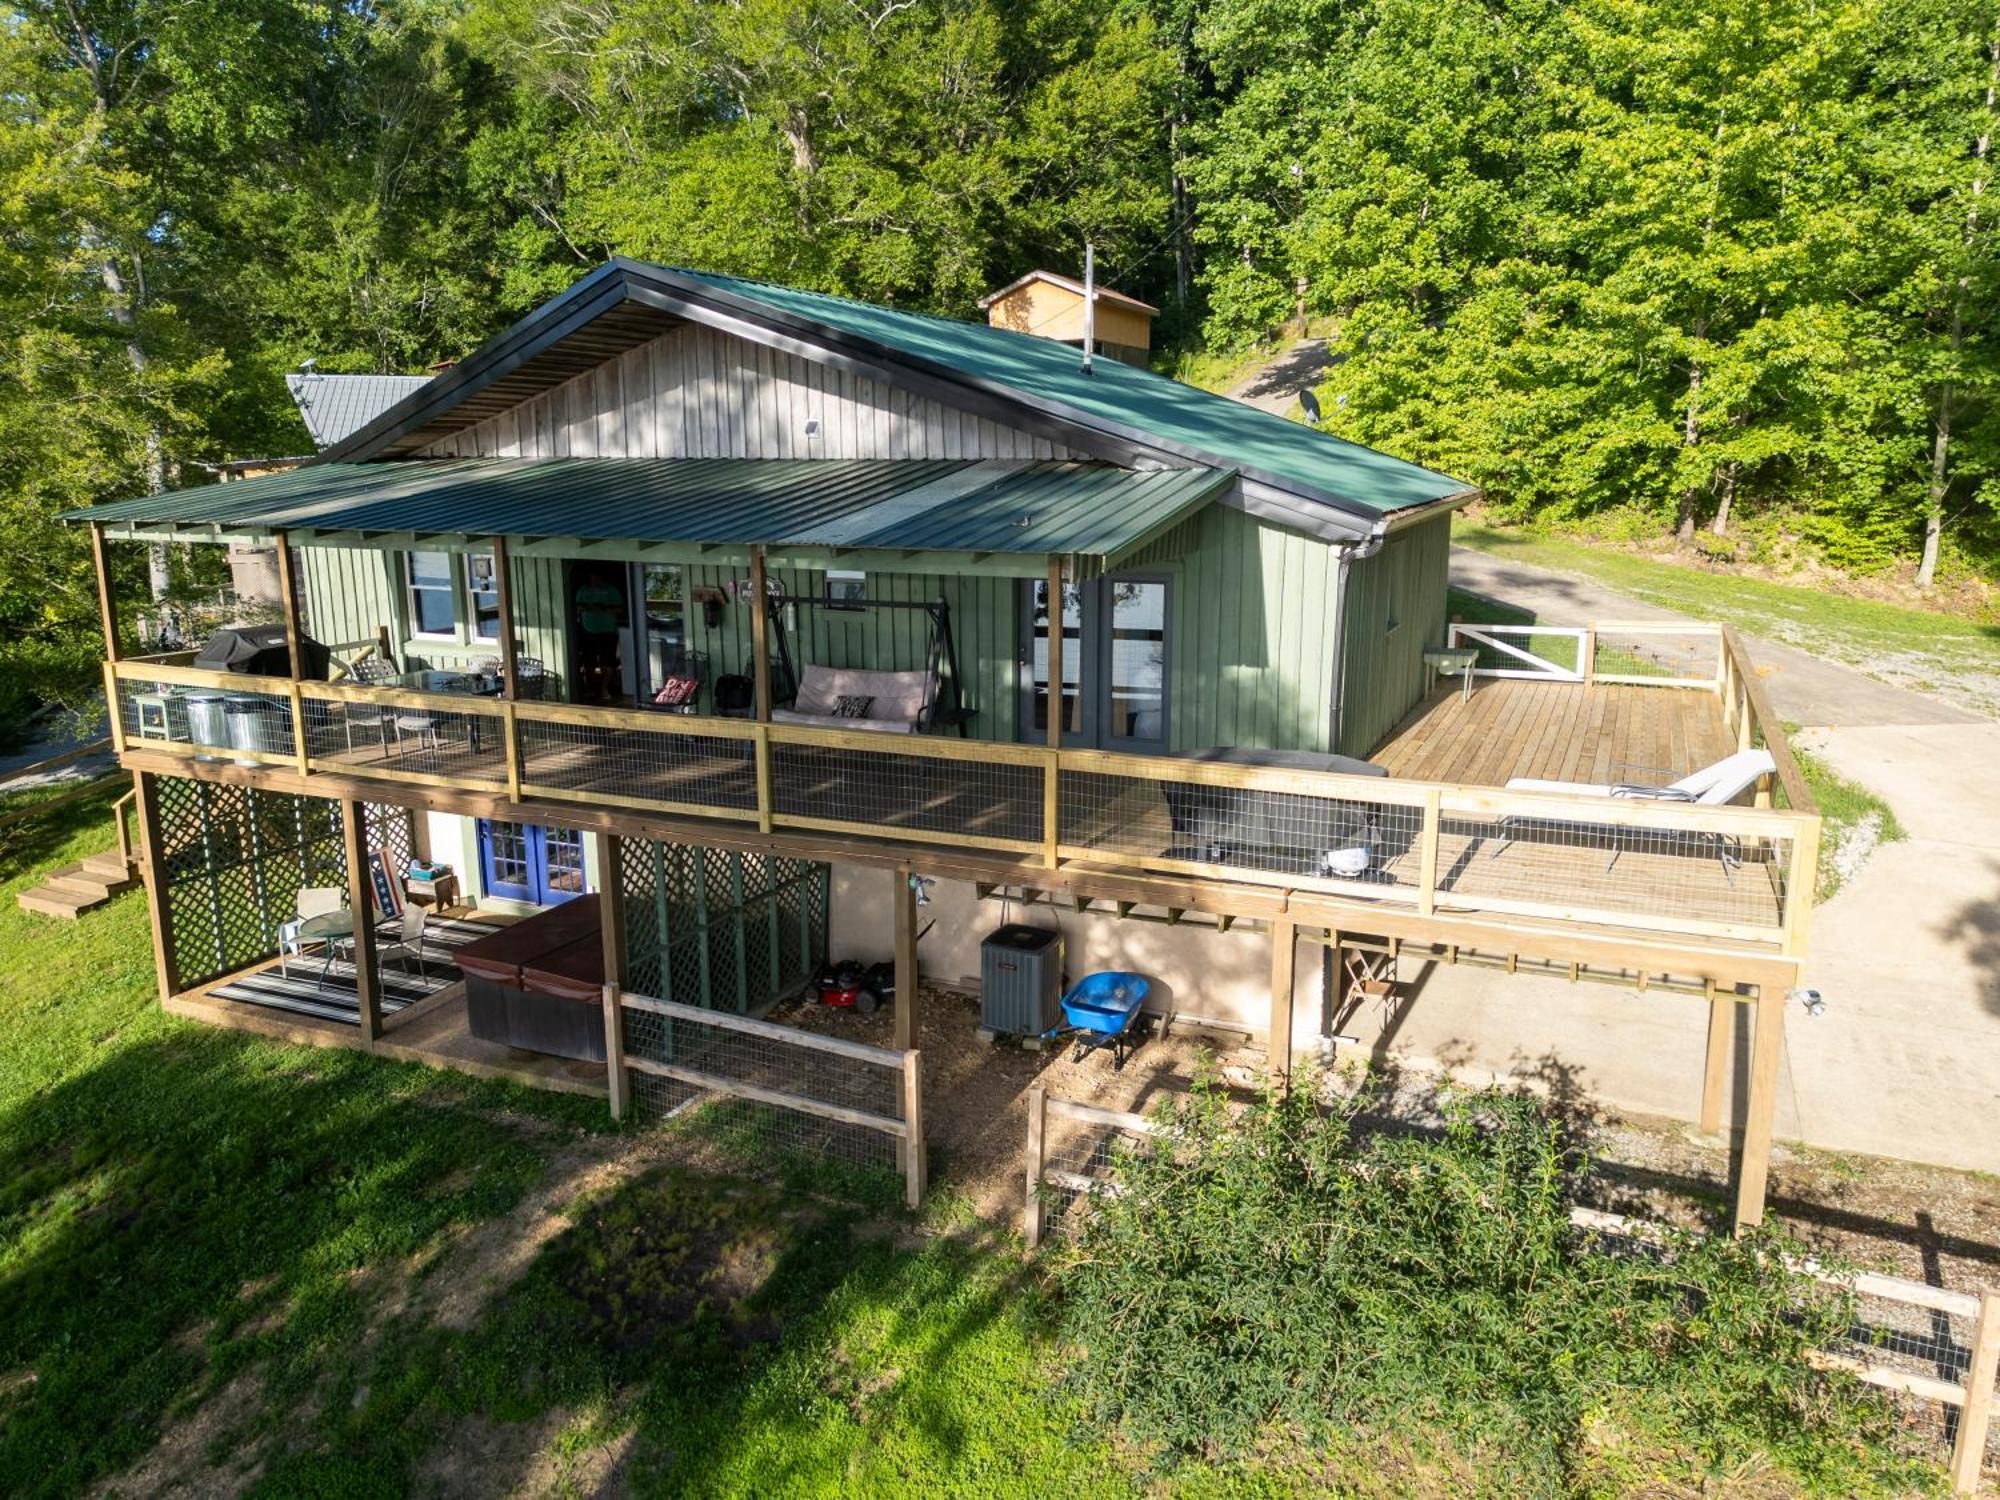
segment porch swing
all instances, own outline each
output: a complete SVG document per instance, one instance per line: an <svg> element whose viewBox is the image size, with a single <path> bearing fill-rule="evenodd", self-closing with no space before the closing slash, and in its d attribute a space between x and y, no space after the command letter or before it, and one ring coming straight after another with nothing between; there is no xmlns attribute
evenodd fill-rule
<svg viewBox="0 0 2000 1500"><path fill-rule="evenodd" d="M772 594L767 601L785 683L794 686L790 706L772 711L774 722L896 733L915 733L953 726L965 738L975 711L965 707L949 604L942 598L925 601L839 599L793 594ZM794 660L791 633L786 624L787 608L847 611L922 611L927 621L926 663L922 669L896 670L832 667L808 662L801 673Z"/></svg>

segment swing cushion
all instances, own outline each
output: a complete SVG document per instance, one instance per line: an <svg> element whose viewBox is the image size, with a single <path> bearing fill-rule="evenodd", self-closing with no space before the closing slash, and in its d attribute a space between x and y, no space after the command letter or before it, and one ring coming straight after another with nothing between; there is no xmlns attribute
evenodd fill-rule
<svg viewBox="0 0 2000 1500"><path fill-rule="evenodd" d="M884 671L849 668L832 668L809 663L805 668L792 707L772 711L775 722L891 732L912 733L923 725L934 695L934 681L928 670ZM856 700L866 700L865 710L857 717L842 711Z"/></svg>

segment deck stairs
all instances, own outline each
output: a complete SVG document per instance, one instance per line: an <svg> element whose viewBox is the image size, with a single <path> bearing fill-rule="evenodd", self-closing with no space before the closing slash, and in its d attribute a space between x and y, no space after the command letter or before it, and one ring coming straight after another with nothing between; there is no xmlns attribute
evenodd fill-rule
<svg viewBox="0 0 2000 1500"><path fill-rule="evenodd" d="M24 910L71 921L141 883L137 861L111 849L46 875L41 885L17 895L17 904Z"/></svg>

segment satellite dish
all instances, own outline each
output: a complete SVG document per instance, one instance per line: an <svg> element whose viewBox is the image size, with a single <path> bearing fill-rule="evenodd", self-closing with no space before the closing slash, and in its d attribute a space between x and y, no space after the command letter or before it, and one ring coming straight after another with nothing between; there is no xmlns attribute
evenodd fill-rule
<svg viewBox="0 0 2000 1500"><path fill-rule="evenodd" d="M1322 419L1322 412L1316 396L1311 388L1303 388L1299 394L1299 402L1308 420L1317 426Z"/></svg>

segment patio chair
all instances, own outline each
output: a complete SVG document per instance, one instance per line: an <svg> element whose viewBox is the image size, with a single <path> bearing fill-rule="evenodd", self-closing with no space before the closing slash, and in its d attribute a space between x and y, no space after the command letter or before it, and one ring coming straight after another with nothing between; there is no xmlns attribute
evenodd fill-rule
<svg viewBox="0 0 2000 1500"><path fill-rule="evenodd" d="M377 944L376 955L378 967L392 959L414 959L419 977L427 980L424 945L428 909L411 901L404 908L400 918L397 937Z"/></svg>
<svg viewBox="0 0 2000 1500"><path fill-rule="evenodd" d="M1508 780L1506 790L1562 793L1573 797L1659 801L1710 806L1728 806L1762 778L1775 772L1776 762L1766 749L1750 749L1737 752L1663 787L1630 783L1592 784L1519 777ZM1735 869L1742 864L1741 840L1729 835L1696 833L1691 836L1711 844L1727 878L1733 883ZM1610 832L1611 852L1604 871L1608 874L1623 853L1627 831L1614 825ZM1520 814L1503 815L1496 826L1508 835L1492 855L1496 858L1514 843L1511 827ZM1550 819L1575 823L1577 819Z"/></svg>
<svg viewBox="0 0 2000 1500"><path fill-rule="evenodd" d="M539 701L546 698L549 686L549 676L544 662L538 657L517 655L515 662L515 690L517 699L528 701Z"/></svg>
<svg viewBox="0 0 2000 1500"><path fill-rule="evenodd" d="M346 702L343 720L349 750L353 750L353 733L356 727L375 730L378 742L386 748L389 737L392 711L376 704L361 702ZM350 678L356 685L381 687L394 686L400 678L394 663L381 656L371 654L354 663L350 671Z"/></svg>
<svg viewBox="0 0 2000 1500"><path fill-rule="evenodd" d="M280 974L289 978L289 960L294 957L303 957L306 942L322 941L318 939L302 939L301 930L306 922L313 918L341 910L345 903L345 894L341 889L332 887L307 887L298 892L294 918L281 923L278 930Z"/></svg>

